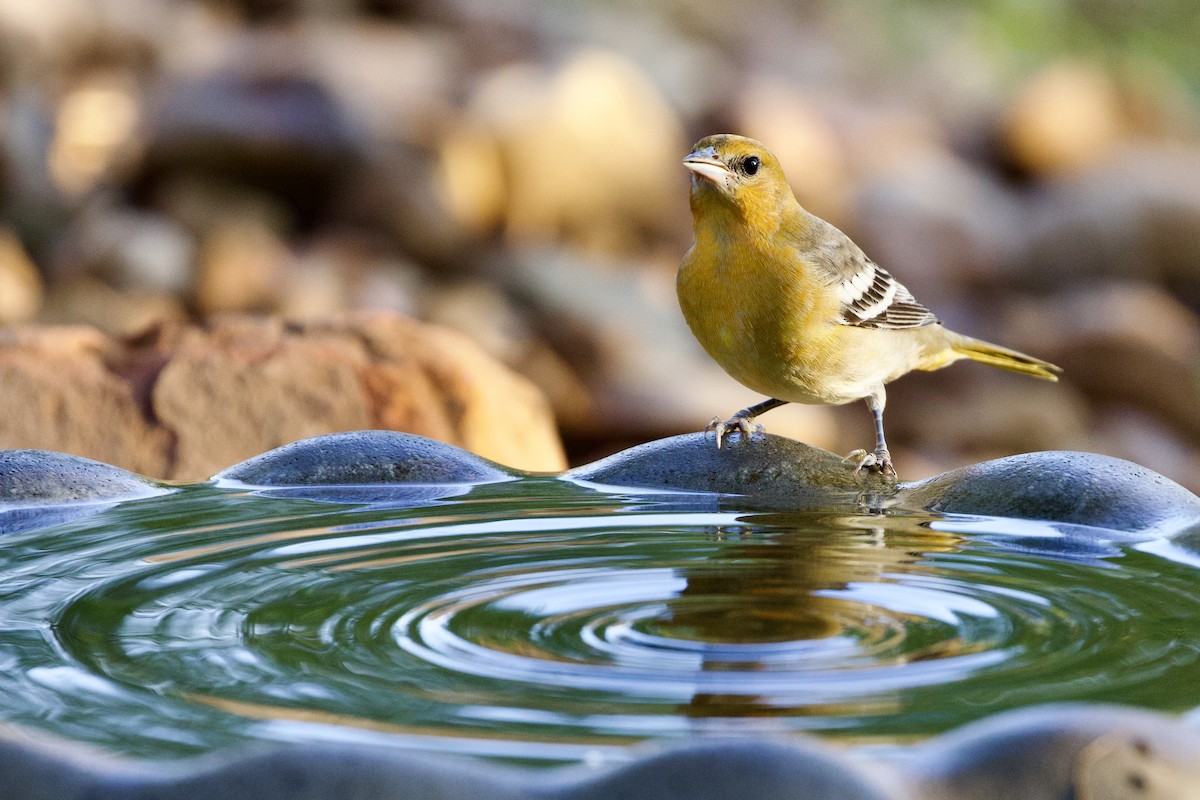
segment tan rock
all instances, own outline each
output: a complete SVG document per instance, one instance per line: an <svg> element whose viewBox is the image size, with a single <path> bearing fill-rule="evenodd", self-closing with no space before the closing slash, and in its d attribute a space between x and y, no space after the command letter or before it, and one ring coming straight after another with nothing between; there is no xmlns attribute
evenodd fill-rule
<svg viewBox="0 0 1200 800"><path fill-rule="evenodd" d="M575 52L554 72L529 64L510 64L483 76L462 116L451 127L439 152L438 193L464 230L479 232L501 222L511 243L534 244L566 240L592 251L614 253L637 249L642 235L682 221L664 210L686 211L679 194L685 181L677 166L687 144L678 117L645 73L618 53L596 48L584 48Z"/></svg>
<svg viewBox="0 0 1200 800"><path fill-rule="evenodd" d="M203 312L210 313L272 310L276 306L281 289L293 265L293 257L282 240L261 221L249 219L231 219L222 222L209 232L201 249L197 270L196 303Z"/></svg>
<svg viewBox="0 0 1200 800"><path fill-rule="evenodd" d="M1017 347L1031 349L1035 338L1043 343L1039 352L1064 368L1064 379L1080 389L1094 404L1127 405L1155 416L1192 441L1200 441L1200 379L1200 317L1165 291L1142 282L1100 283L1081 291L1059 294L1041 302L1027 304L1012 320L1013 337L1005 340Z"/></svg>
<svg viewBox="0 0 1200 800"><path fill-rule="evenodd" d="M41 276L19 240L12 232L6 229L0 229L0 325L28 321L36 314L42 302L43 288Z"/></svg>
<svg viewBox="0 0 1200 800"><path fill-rule="evenodd" d="M56 450L90 457L143 474L167 476L170 434L147 419L134 386L109 367L118 358L119 345L94 329L83 327L29 327L0 330L0 406L0 449L30 448Z"/></svg>
<svg viewBox="0 0 1200 800"><path fill-rule="evenodd" d="M919 452L939 471L967 463L1036 450L1089 450L1089 407L1079 391L1071 383L1070 369L1061 383L1039 381L974 364L959 364L932 374L915 374L889 386L886 419L889 442L899 453L909 449ZM870 415L856 403L845 410L862 414L859 447L870 442ZM919 478L906 460L903 476L908 479Z"/></svg>
<svg viewBox="0 0 1200 800"><path fill-rule="evenodd" d="M1052 64L1037 74L1018 92L1006 114L1003 124L1005 145L1017 164L1035 174L1059 175L1077 173L1106 159L1123 136L1124 123L1118 90L1111 78L1095 64L1065 61Z"/></svg>
<svg viewBox="0 0 1200 800"><path fill-rule="evenodd" d="M822 109L808 97L781 80L756 75L737 94L737 130L768 145L779 160L797 198L807 210L840 225L850 212L850 192L851 180L844 147Z"/></svg>
<svg viewBox="0 0 1200 800"><path fill-rule="evenodd" d="M25 328L6 331L0 339L0 384L6 388L0 420L0 446L55 449L91 457L153 476L181 480L202 479L241 460L289 442L323 433L374 428L401 430L440 439L517 468L552 471L566 467L562 448L545 396L460 333L381 313L302 323L235 317L221 319L203 328L163 326L138 338L115 340L89 328Z"/></svg>

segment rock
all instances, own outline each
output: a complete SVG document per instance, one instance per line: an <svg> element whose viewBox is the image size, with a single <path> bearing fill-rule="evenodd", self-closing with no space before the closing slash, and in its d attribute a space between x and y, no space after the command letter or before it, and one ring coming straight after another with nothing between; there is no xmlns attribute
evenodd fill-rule
<svg viewBox="0 0 1200 800"><path fill-rule="evenodd" d="M576 443L603 445L605 455L620 447L685 431L702 429L715 415L724 418L762 399L724 373L703 350L687 328L678 307L674 287L675 256L668 264L635 266L619 260L588 259L573 251L521 250L517 267L519 294L536 307L538 333L582 373L579 378L592 394L585 413L563 418L564 435ZM762 419L771 431L827 448L837 439L835 422L830 408L790 404ZM621 273L626 279L615 280L612 273Z"/></svg>
<svg viewBox="0 0 1200 800"><path fill-rule="evenodd" d="M372 414L379 427L425 434L417 426L419 421L433 431L444 431L444 435L424 434L459 446L505 465L532 471L559 471L567 466L555 424L544 396L532 385L496 361L471 340L455 331L394 316L362 314L350 317L363 344L372 357L372 367L364 372L364 384L372 402ZM421 397L422 391L430 393L428 401Z"/></svg>
<svg viewBox="0 0 1200 800"><path fill-rule="evenodd" d="M445 441L519 468L551 471L565 467L565 458L546 401L537 390L456 332L383 314L350 316L317 324L229 318L205 328L165 327L130 340L111 340L90 329L23 329L0 340L0 380L7 389L0 419L0 446L52 448L97 458L150 475L180 480L202 480L220 469L289 442L324 433L377 428L409 431Z"/></svg>
<svg viewBox="0 0 1200 800"><path fill-rule="evenodd" d="M608 485L738 495L785 505L789 510L824 505L854 505L862 492L892 493L892 486L882 478L865 473L856 475L842 457L789 439L758 433L745 442L740 434L731 434L723 448L717 449L713 433L694 433L646 443L564 473L564 478Z"/></svg>
<svg viewBox="0 0 1200 800"><path fill-rule="evenodd" d="M50 168L55 184L68 196L80 197L98 186L103 179L114 171L133 149L139 125L142 100L136 76L130 70L95 70L95 74L76 77L58 102L55 124L55 135L51 145Z"/></svg>
<svg viewBox="0 0 1200 800"><path fill-rule="evenodd" d="M954 731L868 766L807 737L781 742L747 739L708 740L672 747L642 747L631 751L631 763L602 769L570 767L552 771L525 769L460 758L422 756L380 747L317 744L284 746L253 754L229 753L176 763L142 763L106 758L45 735L15 736L11 731L0 742L0 779L19 796L58 800L84 796L162 797L177 800L242 796L249 785L262 800L302 797L318 800L347 796L375 800L392 797L497 800L537 797L547 800L596 800L619 797L628 800L715 800L736 797L769 797L784 800L995 800L1012 797L1027 800L1154 798L1189 800L1200 790L1200 748L1187 728L1167 715L1103 705L1053 705L1008 712Z"/></svg>
<svg viewBox="0 0 1200 800"><path fill-rule="evenodd" d="M1086 288L1058 294L1040 303L1027 303L1012 319L1009 327L1015 336L1014 347L1031 347L1034 340L1053 344L1053 351L1044 354L1064 368L1064 379L1094 402L1106 405L1128 405L1155 415L1192 440L1200 439L1200 379L1200 316L1160 288L1141 282L1093 283Z"/></svg>
<svg viewBox="0 0 1200 800"><path fill-rule="evenodd" d="M800 740L787 745L765 742L730 741L693 744L646 757L599 777L594 777L560 788L560 800L607 800L611 798L676 798L692 800L714 800L739 797L838 800L894 800L902 795L893 787L885 788L886 782L816 742Z"/></svg>
<svg viewBox="0 0 1200 800"><path fill-rule="evenodd" d="M0 384L5 388L0 400L0 447L49 449L93 458L143 474L164 477L170 474L168 454L171 434L147 418L143 410L145 401L134 386L111 368L119 358L120 345L93 329L81 327L17 327L0 332Z"/></svg>
<svg viewBox="0 0 1200 800"><path fill-rule="evenodd" d="M170 83L147 121L147 145L140 167L129 183L135 201L152 208L182 185L194 185L198 180L215 188L208 192L216 197L222 187L262 194L287 209L290 223L300 230L310 230L324 219L332 201L364 164L362 138L328 89L305 75L297 60L304 47L279 30L257 29L246 37L243 49L230 53L222 72Z"/></svg>
<svg viewBox="0 0 1200 800"><path fill-rule="evenodd" d="M1035 75L1020 89L1005 113L1002 123L1003 142L1010 156L1019 167L1035 175L1060 175L1080 172L1101 162L1111 154L1126 130L1117 85L1097 64L1061 61L1049 65Z"/></svg>
<svg viewBox="0 0 1200 800"><path fill-rule="evenodd" d="M81 276L58 284L48 293L45 305L38 317L40 323L53 325L91 326L106 334L114 336L135 335L156 326L183 325L187 319L187 313L182 304L175 296L146 290L119 290L95 278Z"/></svg>
<svg viewBox="0 0 1200 800"><path fill-rule="evenodd" d="M53 800L101 796L156 797L184 800L245 796L250 786L254 797L264 800L355 798L374 800L402 797L412 800L509 800L537 797L547 800L599 800L606 797L633 800L723 800L734 797L769 797L784 800L899 800L906 796L829 748L807 739L788 744L759 741L719 741L663 750L641 750L632 764L604 770L570 768L547 772L450 757L426 757L378 747L303 744L250 755L228 753L218 757L168 765L106 760L43 736L35 740L0 740L0 777L16 796Z"/></svg>
<svg viewBox="0 0 1200 800"><path fill-rule="evenodd" d="M0 229L0 326L27 321L34 317L41 305L43 294L43 282L40 274L21 243L13 233L6 229Z"/></svg>
<svg viewBox="0 0 1200 800"><path fill-rule="evenodd" d="M1035 380L979 365L963 363L932 374L922 374L889 385L886 418L889 443L898 450L905 447L919 448L921 453L940 462L938 470L1009 454L1044 449L1091 448L1093 418L1084 396L1069 382L1075 373L1068 372L1066 381L1055 383ZM860 414L864 433L869 430L870 416L858 403L849 410ZM913 478L910 459L897 460L902 477Z"/></svg>
<svg viewBox="0 0 1200 800"><path fill-rule="evenodd" d="M1125 146L1109 160L1085 172L1048 183L1033 195L1025 216L1022 251L1014 263L1013 281L1026 288L1039 290L1095 281L1100 277L1161 282L1194 308L1200 308L1200 233L1200 185L1193 178L1200 170L1200 149L1151 143Z"/></svg>
<svg viewBox="0 0 1200 800"><path fill-rule="evenodd" d="M1174 798L1178 800L1200 796L1200 747L1193 732L1168 716L1135 709L1111 706L1063 705L1010 711L944 735L916 749L916 757L902 765L918 788L914 794L926 800L996 800L1019 797L1023 800L1058 800L1069 797L1091 800L1130 798Z"/></svg>
<svg viewBox="0 0 1200 800"><path fill-rule="evenodd" d="M856 188L854 238L870 257L897 276L924 303L940 314L966 288L1004 278L1008 265L1017 255L1024 220L1015 196L992 177L944 149L928 146L864 178Z"/></svg>
<svg viewBox="0 0 1200 800"><path fill-rule="evenodd" d="M946 514L984 515L1088 527L1142 538L1176 535L1200 528L1200 498L1167 478L1131 462L1091 453L1055 451L1045 451L1012 456L964 467L903 487L898 505Z"/></svg>
<svg viewBox="0 0 1200 800"><path fill-rule="evenodd" d="M427 138L429 130L445 112L448 98L460 91L464 61L474 56L464 45L460 28L380 24L378 20L325 14L318 25L309 25L305 31L306 44L312 51L311 67L333 92L340 106L351 112L356 123L364 126L371 139L377 142L405 141L415 143Z"/></svg>
<svg viewBox="0 0 1200 800"><path fill-rule="evenodd" d="M53 451L22 449L0 451L0 505L14 504L61 503L73 501L130 499L151 496L169 491L158 484L143 477L119 468L90 459Z"/></svg>
<svg viewBox="0 0 1200 800"><path fill-rule="evenodd" d="M140 476L107 464L63 453L41 450L0 450L0 534L12 533L57 525L102 511L120 501L143 498L165 493L171 490Z"/></svg>
<svg viewBox="0 0 1200 800"><path fill-rule="evenodd" d="M1095 415L1092 428L1091 447L1093 451L1115 456L1132 461L1176 480L1194 493L1200 492L1200 452L1191 439L1159 418L1134 407L1117 405L1103 408Z"/></svg>
<svg viewBox="0 0 1200 800"><path fill-rule="evenodd" d="M843 146L826 116L813 100L782 81L759 75L739 80L736 94L738 132L767 144L778 159L790 181L797 199L809 211L836 224L847 217L851 199L849 189L853 186Z"/></svg>
<svg viewBox="0 0 1200 800"><path fill-rule="evenodd" d="M615 253L636 250L642 234L658 231L679 217L665 219L664 209L685 209L677 200L686 182L678 164L686 149L681 123L648 77L634 64L612 51L589 48L577 50L553 73L531 64L508 65L483 76L442 153L441 192L465 229L476 230L502 219L506 235L515 243L530 244L566 239L592 251ZM629 165L634 152L636 167Z"/></svg>
<svg viewBox="0 0 1200 800"><path fill-rule="evenodd" d="M355 431L315 437L292 443L260 455L218 473L214 479L238 481L258 486L315 486L345 484L408 484L479 483L511 479L514 475L496 464L459 448L415 435L389 431Z"/></svg>
<svg viewBox="0 0 1200 800"><path fill-rule="evenodd" d="M50 264L51 275L57 285L86 275L98 277L117 289L147 291L180 296L190 288L196 247L189 234L179 225L160 214L136 211L119 206L109 198L97 198L73 218Z"/></svg>
<svg viewBox="0 0 1200 800"><path fill-rule="evenodd" d="M203 314L233 312L269 312L278 308L281 294L291 282L295 268L294 259L288 247L262 220L240 218L220 221L207 231L201 245L196 268L195 302Z"/></svg>

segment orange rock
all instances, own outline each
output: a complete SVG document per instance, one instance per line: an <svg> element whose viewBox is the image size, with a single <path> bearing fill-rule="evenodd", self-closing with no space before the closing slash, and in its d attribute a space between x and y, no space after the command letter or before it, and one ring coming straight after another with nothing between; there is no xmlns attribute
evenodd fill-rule
<svg viewBox="0 0 1200 800"><path fill-rule="evenodd" d="M37 313L42 302L44 290L41 276L18 238L8 229L0 228L0 324L28 321Z"/></svg>
<svg viewBox="0 0 1200 800"><path fill-rule="evenodd" d="M536 388L483 352L472 340L449 330L390 315L354 315L321 322L289 323L274 319L222 318L203 328L165 326L137 338L116 341L88 328L23 328L6 332L0 340L0 375L9 405L0 416L0 447L29 447L59 450L93 458L156 477L195 481L268 449L317 434L375 428L407 431L455 444L502 463L524 469L554 471L566 467L561 444L546 399Z"/></svg>
<svg viewBox="0 0 1200 800"><path fill-rule="evenodd" d="M0 331L0 383L4 388L0 418L0 447L7 449L30 448L54 450L86 456L147 475L163 476L169 474L168 451L171 434L147 419L133 385L109 368L120 346L92 328L70 326L41 328L31 326Z"/></svg>
<svg viewBox="0 0 1200 800"><path fill-rule="evenodd" d="M1005 143L1014 160L1022 167L1037 175L1057 175L1077 173L1108 158L1123 135L1124 120L1117 89L1110 77L1100 67L1090 64L1064 61L1050 65L1031 79L1020 91L1007 111L1003 124Z"/></svg>

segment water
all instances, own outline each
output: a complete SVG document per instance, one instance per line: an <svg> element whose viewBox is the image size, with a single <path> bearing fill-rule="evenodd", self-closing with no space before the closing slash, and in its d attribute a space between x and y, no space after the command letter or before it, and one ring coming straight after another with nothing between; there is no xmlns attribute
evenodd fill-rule
<svg viewBox="0 0 1200 800"><path fill-rule="evenodd" d="M357 490L257 493L242 487L187 486L169 497L130 502L48 528L7 533L0 556L0 718L140 757L179 757L257 741L344 741L476 754L535 764L622 758L625 745L651 738L805 732L877 747L912 741L1007 708L1063 700L1113 701L1172 711L1200 706L1200 612L1195 567L1168 547L1069 541L1029 523L836 510L790 514L754 512L711 496L618 494L546 478L462 489Z"/></svg>

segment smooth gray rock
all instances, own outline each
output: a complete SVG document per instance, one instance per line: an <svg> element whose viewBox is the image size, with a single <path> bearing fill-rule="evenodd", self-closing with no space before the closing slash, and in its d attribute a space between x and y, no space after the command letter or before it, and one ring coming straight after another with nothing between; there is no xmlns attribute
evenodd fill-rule
<svg viewBox="0 0 1200 800"><path fill-rule="evenodd" d="M1099 800L1123 798L1193 799L1200 796L1200 735L1167 715L1128 708L1098 705L1050 705L1008 712L948 733L882 761L868 763L814 739L793 737L784 742L753 739L699 739L690 743L634 748L631 763L601 769L573 767L544 771L503 766L479 760L421 755L383 748L312 744L285 746L246 754L227 752L181 762L136 762L102 756L44 736L19 741L10 732L0 739L0 783L6 796L28 800L77 800L81 798L120 798L126 800L393 800L739 800L746 798L801 800Z"/></svg>
<svg viewBox="0 0 1200 800"><path fill-rule="evenodd" d="M840 456L787 438L757 432L746 441L740 434L731 434L719 450L712 433L692 433L645 443L564 473L564 478L607 485L669 490L730 494L782 502L791 508L799 509L816 504L851 504L863 492L893 493L895 484L878 476L864 472L855 474L851 466Z"/></svg>
<svg viewBox="0 0 1200 800"><path fill-rule="evenodd" d="M416 435L390 431L357 431L318 436L283 446L240 463L217 474L214 480L229 480L257 486L324 486L354 484L470 484L509 480L519 474L460 448Z"/></svg>
<svg viewBox="0 0 1200 800"><path fill-rule="evenodd" d="M889 789L877 778L814 739L784 744L759 741L711 741L666 749L644 746L634 763L602 770L574 766L552 771L513 768L459 757L438 758L385 749L341 746L299 745L247 756L219 754L181 763L139 763L84 754L67 745L65 751L53 752L48 741L36 744L0 740L0 781L6 796L26 800L77 800L81 798L119 798L123 800L460 800L737 800L744 798L777 798L781 800L902 800L898 782Z"/></svg>
<svg viewBox="0 0 1200 800"><path fill-rule="evenodd" d="M912 794L926 800L1103 800L1123 798L1155 798L1183 800L1200 797L1200 733L1165 715L1131 708L1097 705L1052 705L1003 713L952 732L918 747L918 757L902 765L915 789Z"/></svg>
<svg viewBox="0 0 1200 800"><path fill-rule="evenodd" d="M168 488L136 474L111 465L78 456L52 451L24 449L20 450L0 450L0 508L17 504L59 504L76 501L120 500L146 497L167 492Z"/></svg>
<svg viewBox="0 0 1200 800"><path fill-rule="evenodd" d="M677 747L652 755L598 777L591 775L558 783L552 779L539 787L536 779L529 781L529 796L559 800L741 800L745 798L770 798L774 800L898 800L905 797L897 780L886 781L842 757L838 752L814 740L791 740L788 744L740 740L710 741ZM568 777L577 771L565 769Z"/></svg>
<svg viewBox="0 0 1200 800"><path fill-rule="evenodd" d="M1092 453L1061 451L1042 451L1002 458L953 470L920 482L904 486L899 501L902 506L946 514L982 515L1045 521L1147 536L1175 535L1200 526L1200 498L1164 476L1128 461Z"/></svg>

